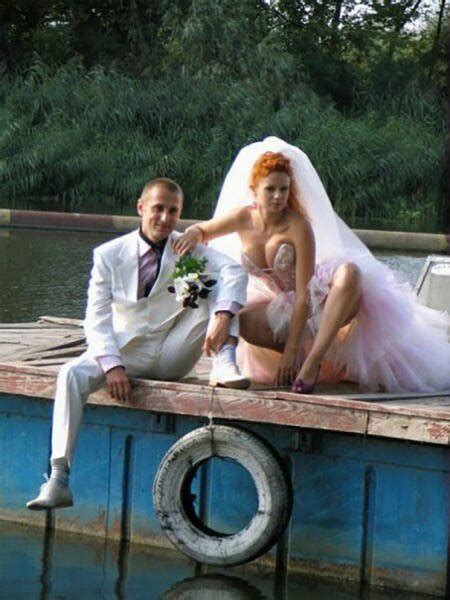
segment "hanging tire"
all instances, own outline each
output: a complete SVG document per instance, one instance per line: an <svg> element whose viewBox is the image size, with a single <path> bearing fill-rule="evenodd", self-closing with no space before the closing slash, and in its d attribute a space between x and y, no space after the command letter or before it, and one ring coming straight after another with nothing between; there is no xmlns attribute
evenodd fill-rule
<svg viewBox="0 0 450 600"><path fill-rule="evenodd" d="M153 486L153 498L155 511L164 531L172 543L188 556L201 563L222 566L238 565L247 562L268 551L276 542L284 530L290 515L292 494L288 478L273 450L262 440L249 432L233 427L222 425L214 425L192 431L177 441L169 450L160 464ZM242 530L232 534L223 534L210 529L196 515L192 505L190 486L199 466L212 457L220 457L234 460L247 470L252 477L257 493L258 508L250 521Z"/></svg>

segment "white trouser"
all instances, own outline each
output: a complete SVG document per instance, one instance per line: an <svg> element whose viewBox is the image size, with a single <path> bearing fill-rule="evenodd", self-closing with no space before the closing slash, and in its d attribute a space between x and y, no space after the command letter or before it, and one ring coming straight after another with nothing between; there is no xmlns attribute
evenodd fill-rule
<svg viewBox="0 0 450 600"><path fill-rule="evenodd" d="M121 351L121 358L129 376L163 380L176 380L188 374L195 365L200 356L210 317L211 302L202 302L199 308L186 310L182 312L172 328L163 334L133 338ZM52 440L52 459L65 458L70 466L82 419L84 406L90 393L95 391L105 382L105 376L97 360L85 353L62 366L57 379L53 417ZM237 316L231 320L230 335L238 337L238 321Z"/></svg>

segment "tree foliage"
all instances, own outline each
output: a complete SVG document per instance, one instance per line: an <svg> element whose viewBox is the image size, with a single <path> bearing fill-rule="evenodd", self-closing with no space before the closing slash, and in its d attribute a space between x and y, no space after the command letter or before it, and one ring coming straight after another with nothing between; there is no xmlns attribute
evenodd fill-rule
<svg viewBox="0 0 450 600"><path fill-rule="evenodd" d="M439 219L445 210L442 189L446 189L443 123L448 105L448 75L444 40L449 27L446 0L241 0L92 0L0 0L0 64L3 70L0 91L0 182L3 196L12 200L28 197L53 199L52 208L126 211L145 179L158 174L176 177L187 191L190 216L207 216L227 167L238 147L269 134L277 134L307 150L326 183L337 209L350 219L387 217L406 221Z"/></svg>
<svg viewBox="0 0 450 600"><path fill-rule="evenodd" d="M402 88L413 78L422 77L431 71L436 74L444 61L441 43L446 16L444 0L243 0L238 3L226 0L100 0L1 0L0 56L11 73L29 67L37 53L44 63L59 65L75 60L89 68L99 64L132 75L157 77L169 71L220 72L228 77L247 75L251 57L261 44L271 44L279 54L288 54L294 62L298 76L320 93L327 93L341 106L351 107L356 93L378 91L382 86Z"/></svg>

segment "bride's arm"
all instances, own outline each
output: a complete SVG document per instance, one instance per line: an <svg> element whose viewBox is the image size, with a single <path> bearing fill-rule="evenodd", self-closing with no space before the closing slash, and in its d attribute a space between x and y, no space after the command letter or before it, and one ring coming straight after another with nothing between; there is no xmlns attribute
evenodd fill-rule
<svg viewBox="0 0 450 600"><path fill-rule="evenodd" d="M295 246L296 260L295 276L296 288L295 299L288 337L286 342L277 376L277 385L290 385L295 377L296 360L299 350L299 341L308 317L308 284L314 272L315 260L315 247L312 229L308 222L302 219L293 229L293 234L292 242Z"/></svg>
<svg viewBox="0 0 450 600"><path fill-rule="evenodd" d="M249 216L249 207L241 207L231 211L226 215L196 224L189 226L181 236L174 242L173 247L178 254L182 255L195 249L197 243L205 243L217 237L240 231L244 228Z"/></svg>

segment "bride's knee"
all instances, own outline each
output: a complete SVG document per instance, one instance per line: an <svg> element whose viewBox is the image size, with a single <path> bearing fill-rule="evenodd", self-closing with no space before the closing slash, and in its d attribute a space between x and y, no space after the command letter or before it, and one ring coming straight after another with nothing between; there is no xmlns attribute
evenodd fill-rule
<svg viewBox="0 0 450 600"><path fill-rule="evenodd" d="M337 269L333 278L333 284L341 288L344 288L348 290L352 290L356 293L359 293L361 286L361 281L362 277L361 272L358 266L351 262L346 262L341 265Z"/></svg>
<svg viewBox="0 0 450 600"><path fill-rule="evenodd" d="M258 345L264 337L267 329L267 325L260 312L253 307L248 307L243 309L239 313L239 333L241 337L249 343Z"/></svg>

